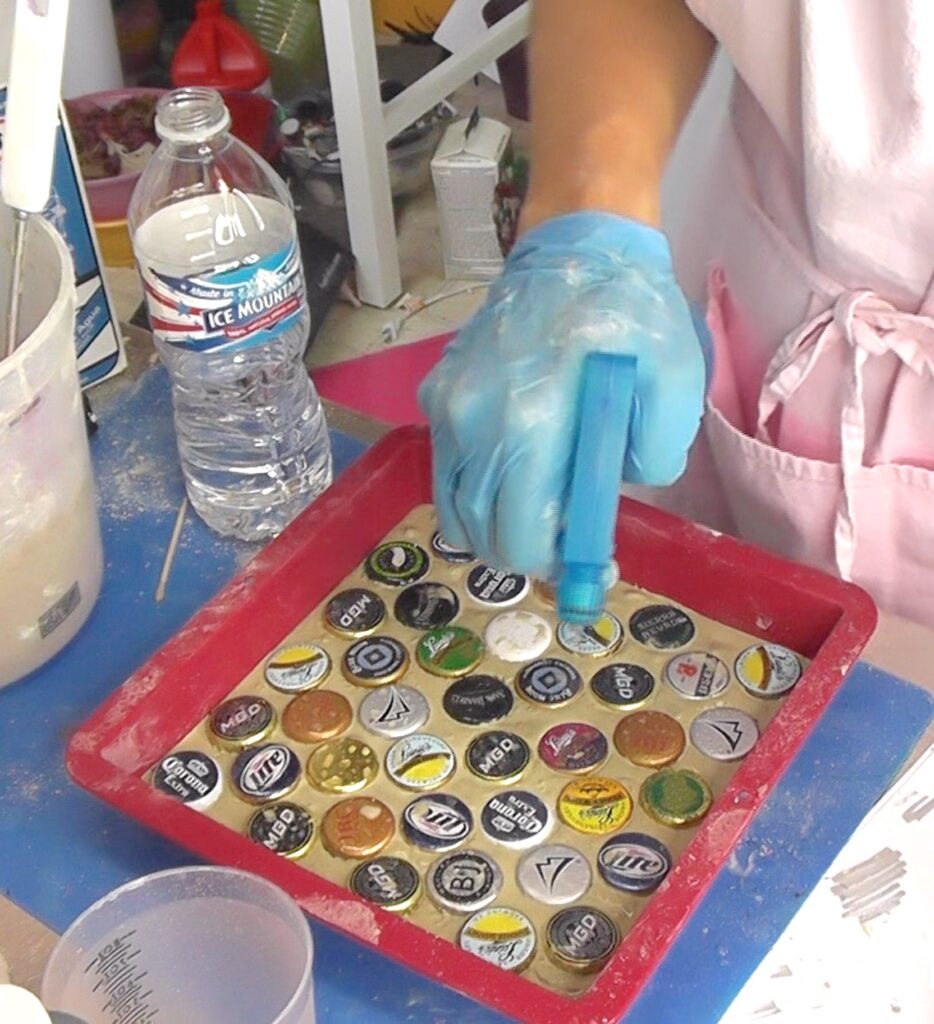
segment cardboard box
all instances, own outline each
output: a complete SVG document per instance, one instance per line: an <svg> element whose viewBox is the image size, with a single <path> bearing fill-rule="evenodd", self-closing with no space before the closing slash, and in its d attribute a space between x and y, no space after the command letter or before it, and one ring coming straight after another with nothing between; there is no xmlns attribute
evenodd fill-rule
<svg viewBox="0 0 934 1024"><path fill-rule="evenodd" d="M50 198L42 214L62 236L71 254L74 266L76 293L75 342L81 386L87 388L120 372L126 365L120 326L104 278L102 261L73 144L60 110ZM0 85L0 153L6 112L6 85Z"/></svg>
<svg viewBox="0 0 934 1024"><path fill-rule="evenodd" d="M509 158L510 128L494 120L480 117L476 114L470 118L456 122L447 128L432 159L431 170L439 208L443 257L446 277L450 279L491 279L500 272L504 261L494 215L496 192Z"/></svg>

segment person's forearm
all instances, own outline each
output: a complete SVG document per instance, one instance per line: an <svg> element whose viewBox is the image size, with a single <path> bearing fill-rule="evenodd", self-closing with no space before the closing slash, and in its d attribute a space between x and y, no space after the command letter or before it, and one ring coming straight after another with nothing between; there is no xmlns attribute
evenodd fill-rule
<svg viewBox="0 0 934 1024"><path fill-rule="evenodd" d="M692 15L683 0L534 0L531 52L532 150L530 191L521 222L524 231L550 216L582 210L617 212L656 226L660 216L660 183L664 166L709 65L715 45L713 37Z"/></svg>

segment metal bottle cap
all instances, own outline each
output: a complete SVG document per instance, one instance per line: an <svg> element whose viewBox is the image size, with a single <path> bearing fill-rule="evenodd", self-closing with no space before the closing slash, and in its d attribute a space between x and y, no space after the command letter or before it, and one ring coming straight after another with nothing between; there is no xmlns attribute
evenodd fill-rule
<svg viewBox="0 0 934 1024"><path fill-rule="evenodd" d="M614 779L603 777L586 777L568 782L558 797L558 815L564 823L584 834L605 835L616 831L626 823L632 813L632 800L628 791L622 784Z"/></svg>
<svg viewBox="0 0 934 1024"><path fill-rule="evenodd" d="M682 727L674 718L663 712L651 710L639 710L625 716L618 723L614 732L614 743L619 753L637 766L657 768L665 766L677 760L683 752L686 740Z"/></svg>
<svg viewBox="0 0 934 1024"><path fill-rule="evenodd" d="M776 698L788 693L796 684L802 675L802 668L797 656L790 650L774 643L761 643L745 649L736 660L735 669L737 678L746 691L759 698Z"/></svg>
<svg viewBox="0 0 934 1024"><path fill-rule="evenodd" d="M552 636L551 628L544 618L534 613L522 610L511 610L500 613L489 621L484 632L484 641L489 654L508 662L524 662L541 656L551 644Z"/></svg>
<svg viewBox="0 0 934 1024"><path fill-rule="evenodd" d="M182 801L189 807L196 810L205 810L216 802L222 792L223 784L220 767L214 758L198 750L180 750L166 755L153 770L152 785L160 791Z"/></svg>
<svg viewBox="0 0 934 1024"><path fill-rule="evenodd" d="M461 799L448 794L434 793L418 797L410 802L403 811L402 828L406 839L418 848L437 853L446 852L460 846L467 838L473 829L473 816L469 808Z"/></svg>
<svg viewBox="0 0 934 1024"><path fill-rule="evenodd" d="M392 636L380 635L359 640L346 651L343 658L343 670L346 678L356 684L366 686L378 686L397 681L405 672L409 664L409 656L403 644Z"/></svg>
<svg viewBox="0 0 934 1024"><path fill-rule="evenodd" d="M524 739L516 734L501 730L493 730L477 736L469 745L466 754L466 761L471 772L484 780L505 783L517 782L530 763L530 750Z"/></svg>
<svg viewBox="0 0 934 1024"><path fill-rule="evenodd" d="M443 677L452 678L467 675L477 667L482 659L484 651L483 644L479 636L471 630L464 627L451 625L431 630L423 636L417 647L416 655L419 665L429 673Z"/></svg>
<svg viewBox="0 0 934 1024"><path fill-rule="evenodd" d="M332 690L316 690L300 694L287 705L282 715L282 730L290 738L301 743L316 743L337 737L350 727L353 717L353 710L349 701L341 694Z"/></svg>
<svg viewBox="0 0 934 1024"><path fill-rule="evenodd" d="M660 823L673 827L685 826L696 823L708 812L712 802L712 793L707 783L700 775L688 769L667 768L653 774L642 783L639 795L639 802L644 811Z"/></svg>
<svg viewBox="0 0 934 1024"><path fill-rule="evenodd" d="M503 885L503 875L498 865L489 855L477 850L464 850L446 854L432 864L426 875L428 891L434 901L442 908L456 912L470 913L489 905L498 897Z"/></svg>
<svg viewBox="0 0 934 1024"><path fill-rule="evenodd" d="M327 849L335 856L356 859L370 858L380 852L391 840L395 832L395 822L391 811L384 803L372 797L362 796L342 800L330 807L325 814L321 824L322 839Z"/></svg>
<svg viewBox="0 0 934 1024"><path fill-rule="evenodd" d="M481 811L481 823L484 833L492 840L517 849L536 844L546 837L553 824L552 815L547 806L537 795L525 790L508 790L490 797Z"/></svg>
<svg viewBox="0 0 934 1024"><path fill-rule="evenodd" d="M290 802L280 802L267 805L256 812L251 818L247 828L249 838L272 852L290 859L297 859L307 852L313 841L315 833L313 822L307 811L298 805Z"/></svg>
<svg viewBox="0 0 934 1024"><path fill-rule="evenodd" d="M366 588L353 588L340 592L330 599L325 610L325 625L332 632L344 638L357 639L370 635L375 631L385 618L385 605L379 596Z"/></svg>
<svg viewBox="0 0 934 1024"><path fill-rule="evenodd" d="M264 671L265 677L270 686L284 693L297 693L309 690L321 684L329 674L331 666L330 657L324 649L314 644L303 644L280 648L266 663Z"/></svg>
<svg viewBox="0 0 934 1024"><path fill-rule="evenodd" d="M467 921L461 930L458 941L461 948L500 968L514 972L520 971L532 960L536 946L536 938L533 924L524 914L511 908L501 907L492 907L476 913Z"/></svg>
<svg viewBox="0 0 934 1024"><path fill-rule="evenodd" d="M699 700L717 696L723 693L729 685L730 675L728 668L721 660L711 653L692 651L677 655L669 661L664 670L665 680L684 697Z"/></svg>
<svg viewBox="0 0 934 1024"><path fill-rule="evenodd" d="M250 695L242 695L230 698L214 709L208 723L209 736L216 746L226 750L238 750L260 743L270 735L274 728L276 719L274 708L268 701L261 697Z"/></svg>
<svg viewBox="0 0 934 1024"><path fill-rule="evenodd" d="M428 720L430 713L429 703L420 691L410 686L399 684L394 684L372 690L361 702L358 713L361 724L371 733L389 739L401 738L422 728Z"/></svg>
<svg viewBox="0 0 934 1024"><path fill-rule="evenodd" d="M430 581L415 584L408 587L399 594L394 605L394 616L403 624L411 628L425 631L447 625L455 619L459 611L459 600L455 592L444 584Z"/></svg>
<svg viewBox="0 0 934 1024"><path fill-rule="evenodd" d="M545 580L535 580L532 587L534 595L544 604L549 608L556 608L556 597L555 586L552 582Z"/></svg>
<svg viewBox="0 0 934 1024"><path fill-rule="evenodd" d="M503 718L511 712L514 702L512 691L501 679L487 675L471 675L460 679L450 685L445 692L443 699L443 706L446 713L457 722L468 725L486 725Z"/></svg>
<svg viewBox="0 0 934 1024"><path fill-rule="evenodd" d="M694 718L690 726L689 733L691 742L700 752L717 761L731 761L740 759L750 752L758 740L758 727L754 718L743 710L730 707L718 707L706 710Z"/></svg>
<svg viewBox="0 0 934 1024"><path fill-rule="evenodd" d="M472 599L483 605L502 608L516 604L525 597L529 589L529 581L525 575L509 573L486 565L478 565L472 569L468 575L465 586L467 592Z"/></svg>
<svg viewBox="0 0 934 1024"><path fill-rule="evenodd" d="M590 625L573 624L563 621L558 624L557 637L559 644L571 653L592 657L604 657L616 649L623 640L623 629L621 623L612 613L605 612L596 622Z"/></svg>
<svg viewBox="0 0 934 1024"><path fill-rule="evenodd" d="M598 970L612 954L619 942L619 931L609 917L598 909L584 906L574 906L558 912L548 923L546 935L548 952L560 966L583 973L587 973Z"/></svg>
<svg viewBox="0 0 934 1024"><path fill-rule="evenodd" d="M427 552L417 544L406 541L392 541L378 546L367 558L364 566L367 576L375 581L388 586L403 586L421 579L428 572L429 562Z"/></svg>
<svg viewBox="0 0 934 1024"><path fill-rule="evenodd" d="M395 856L380 856L358 865L351 874L350 883L351 890L366 901L389 911L403 912L411 908L418 899L421 887L418 872L409 862Z"/></svg>
<svg viewBox="0 0 934 1024"><path fill-rule="evenodd" d="M549 844L531 851L523 856L517 867L516 879L519 886L527 896L545 905L563 905L575 902L586 893L592 882L592 873L589 863L582 853L574 848L563 844Z"/></svg>
<svg viewBox="0 0 934 1024"><path fill-rule="evenodd" d="M455 548L447 542L439 531L435 531L431 540L431 550L445 561L451 564L465 564L475 560L475 556L473 552Z"/></svg>
<svg viewBox="0 0 934 1024"><path fill-rule="evenodd" d="M630 663L613 663L600 668L593 676L590 684L594 694L600 701L612 707L635 708L645 702L652 694L655 684L652 674L642 666Z"/></svg>
<svg viewBox="0 0 934 1024"><path fill-rule="evenodd" d="M603 844L597 856L598 871L605 882L613 888L624 892L643 893L652 891L664 880L672 865L672 859L668 850L660 841L649 835L637 832L627 832L612 837Z"/></svg>
<svg viewBox="0 0 934 1024"><path fill-rule="evenodd" d="M516 682L517 687L521 695L532 703L555 707L559 707L569 702L580 692L583 682L579 672L568 662L555 658L547 658L527 664L519 673Z"/></svg>
<svg viewBox="0 0 934 1024"><path fill-rule="evenodd" d="M652 648L662 650L676 649L690 643L695 634L695 626L688 614L675 606L658 604L640 609L632 615L629 621L629 632L639 643Z"/></svg>
<svg viewBox="0 0 934 1024"><path fill-rule="evenodd" d="M395 742L386 754L386 771L396 784L407 790L427 790L439 788L453 772L456 764L454 752L444 740L430 734L414 734Z"/></svg>
<svg viewBox="0 0 934 1024"><path fill-rule="evenodd" d="M311 785L322 791L332 793L351 793L363 789L373 781L378 773L379 765L377 755L368 744L354 737L343 737L325 742L315 748L308 760L307 775Z"/></svg>
<svg viewBox="0 0 934 1024"><path fill-rule="evenodd" d="M232 770L234 788L238 795L250 802L259 803L280 799L292 791L298 783L301 775L301 766L297 755L284 744L272 743L243 751L236 757Z"/></svg>
<svg viewBox="0 0 934 1024"><path fill-rule="evenodd" d="M602 764L608 755L609 750L607 739L601 731L590 724L578 722L566 722L555 725L544 733L539 742L538 749L539 757L548 767L557 771L578 772L586 772Z"/></svg>

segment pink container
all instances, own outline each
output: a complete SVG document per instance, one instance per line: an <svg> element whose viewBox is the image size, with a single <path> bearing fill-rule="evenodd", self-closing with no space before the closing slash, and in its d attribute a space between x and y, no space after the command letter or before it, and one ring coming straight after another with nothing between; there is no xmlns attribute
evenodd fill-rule
<svg viewBox="0 0 934 1024"><path fill-rule="evenodd" d="M100 223L125 219L130 197L140 175L140 171L99 179L85 180L85 187L90 205L93 220ZM137 96L161 96L166 90L150 88L125 88L88 94L67 102L68 110L95 107L109 110L119 102Z"/></svg>
<svg viewBox="0 0 934 1024"><path fill-rule="evenodd" d="M224 92L224 98L232 119L232 132L269 162L274 160L282 145L276 122L276 108L271 100L256 93L235 92ZM130 197L142 171L106 178L84 181L94 223L102 223L125 220ZM67 102L69 109L93 106L108 110L121 101L136 96L162 96L167 90L148 88L124 88L115 90L88 94Z"/></svg>

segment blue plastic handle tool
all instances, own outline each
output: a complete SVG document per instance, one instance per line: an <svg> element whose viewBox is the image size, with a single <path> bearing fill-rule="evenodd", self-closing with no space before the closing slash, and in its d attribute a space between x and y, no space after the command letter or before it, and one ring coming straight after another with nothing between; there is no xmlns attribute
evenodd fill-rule
<svg viewBox="0 0 934 1024"><path fill-rule="evenodd" d="M591 624L603 613L608 568L613 557L615 530L623 468L627 450L635 384L637 360L633 356L596 352L585 356L576 447L573 464L571 488L563 535L557 597L559 618L572 623Z"/></svg>

